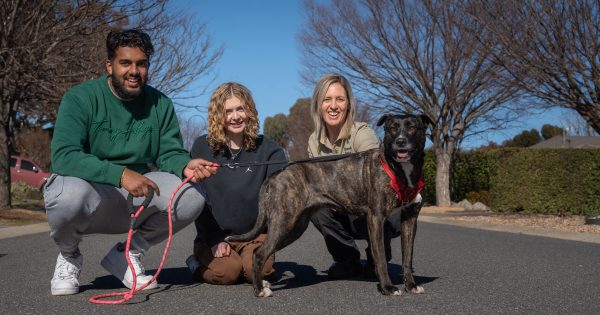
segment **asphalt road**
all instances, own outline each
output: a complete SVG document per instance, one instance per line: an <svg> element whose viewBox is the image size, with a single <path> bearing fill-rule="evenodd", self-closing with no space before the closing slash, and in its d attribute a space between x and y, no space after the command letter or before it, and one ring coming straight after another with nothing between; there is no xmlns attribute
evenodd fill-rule
<svg viewBox="0 0 600 315"><path fill-rule="evenodd" d="M425 294L417 295L405 294L399 297L383 296L377 292L375 280L360 279L330 281L324 272L331 263L320 236L312 226L299 240L276 255L276 268L282 277L273 286L275 295L270 298L255 298L251 285L217 286L190 282L190 276L184 262L191 249L194 230L191 226L175 236L165 268L159 277L159 289L139 294L126 305L93 305L86 300L94 295L124 291L124 286L100 267L99 262L104 255L122 236L95 235L85 238L80 247L84 255L84 267L81 276L81 294L56 297L51 296L49 285L58 251L46 232L0 240L0 314L134 314L138 313L179 314L445 314L600 314L600 245L598 244L421 222L416 241L414 263L416 279L425 289ZM394 284L401 285L399 243L397 238L393 245L395 256L389 266ZM163 246L157 246L146 256L145 265L153 272L161 259ZM361 241L359 245L364 249L365 243Z"/></svg>

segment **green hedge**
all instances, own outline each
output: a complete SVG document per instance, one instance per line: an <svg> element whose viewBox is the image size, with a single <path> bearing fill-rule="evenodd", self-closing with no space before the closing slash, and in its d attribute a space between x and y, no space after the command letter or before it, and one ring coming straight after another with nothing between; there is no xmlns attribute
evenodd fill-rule
<svg viewBox="0 0 600 315"><path fill-rule="evenodd" d="M481 201L488 205L489 193L491 179L496 171L496 160L494 156L482 151L474 151L458 154L452 167L453 170L451 180L453 188L451 194L452 200L462 200L466 198L473 202L477 201ZM427 150L424 164L424 174L426 186L422 195L426 204L436 204L435 187L436 163L434 154L432 150ZM469 196L478 196L471 198Z"/></svg>
<svg viewBox="0 0 600 315"><path fill-rule="evenodd" d="M489 205L496 211L519 211L554 214L567 212L591 216L600 215L600 149L542 149L508 148L495 150L475 151L458 154L452 166L452 199L457 201L468 197L471 201L484 201L489 199ZM435 204L435 158L432 151L428 151L425 163L425 174L426 186L424 197L427 204Z"/></svg>
<svg viewBox="0 0 600 315"><path fill-rule="evenodd" d="M479 195L489 195L491 181L497 170L497 160L494 154L490 154L483 151L473 151L457 155L453 166L452 179L454 189L451 195L454 200L462 200L466 198L472 202L481 201L489 205L489 196L487 203Z"/></svg>
<svg viewBox="0 0 600 315"><path fill-rule="evenodd" d="M425 204L430 205L436 205L435 186L435 178L436 162L433 150L427 150L424 161L424 176L425 186L422 195Z"/></svg>
<svg viewBox="0 0 600 315"><path fill-rule="evenodd" d="M600 214L600 149L507 149L497 151L498 169L490 184L491 190L492 208L497 211L520 211L555 214L566 212L591 216Z"/></svg>

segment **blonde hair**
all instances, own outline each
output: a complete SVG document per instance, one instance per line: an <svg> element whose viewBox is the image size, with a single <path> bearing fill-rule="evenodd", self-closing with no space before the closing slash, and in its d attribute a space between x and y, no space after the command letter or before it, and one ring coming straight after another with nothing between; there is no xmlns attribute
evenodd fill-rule
<svg viewBox="0 0 600 315"><path fill-rule="evenodd" d="M247 117L247 123L244 131L242 148L247 151L255 149L258 136L259 122L255 103L249 90L241 84L234 82L226 82L217 87L211 96L208 109L208 133L207 140L211 149L216 153L222 153L224 152L229 140L226 135L225 122L226 117L225 102L230 98L234 96L240 99L243 105L244 111Z"/></svg>
<svg viewBox="0 0 600 315"><path fill-rule="evenodd" d="M343 86L346 92L348 106L345 120L341 129L338 139L342 139L349 138L351 129L354 122L356 103L349 81L344 76L337 74L331 73L323 76L318 82L315 87L311 101L311 114L318 139L320 139L323 134L327 135L327 130L322 115L322 104L328 89L332 84L337 83Z"/></svg>

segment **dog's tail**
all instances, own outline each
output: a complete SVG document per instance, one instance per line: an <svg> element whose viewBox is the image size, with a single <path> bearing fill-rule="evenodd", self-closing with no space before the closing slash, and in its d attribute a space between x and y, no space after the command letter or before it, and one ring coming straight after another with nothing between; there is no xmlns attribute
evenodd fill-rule
<svg viewBox="0 0 600 315"><path fill-rule="evenodd" d="M253 240L261 234L265 229L267 225L267 221L268 217L266 208L263 203L261 199L259 202L259 209L256 222L253 228L249 231L243 234L239 235L231 235L225 238L226 241L241 242L247 242ZM264 194L263 192L264 186L261 190L261 196L269 195L268 193Z"/></svg>
<svg viewBox="0 0 600 315"><path fill-rule="evenodd" d="M247 242L253 240L260 235L266 225L267 217L264 210L259 212L255 226L251 230L244 234L238 235L231 235L226 237L225 240L229 242L231 241L236 242Z"/></svg>

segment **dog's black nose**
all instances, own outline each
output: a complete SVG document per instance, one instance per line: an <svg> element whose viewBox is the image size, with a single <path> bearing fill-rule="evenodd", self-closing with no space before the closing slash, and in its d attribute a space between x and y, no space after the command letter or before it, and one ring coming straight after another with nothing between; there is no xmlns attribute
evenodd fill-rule
<svg viewBox="0 0 600 315"><path fill-rule="evenodd" d="M395 141L396 145L401 146L405 146L407 143L407 139L405 138L396 138Z"/></svg>

